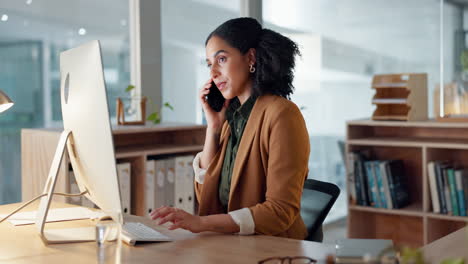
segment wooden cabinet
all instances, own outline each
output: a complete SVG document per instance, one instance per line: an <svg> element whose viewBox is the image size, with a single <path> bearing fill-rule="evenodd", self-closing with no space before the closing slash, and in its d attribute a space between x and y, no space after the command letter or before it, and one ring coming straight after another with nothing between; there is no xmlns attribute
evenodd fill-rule
<svg viewBox="0 0 468 264"><path fill-rule="evenodd" d="M467 225L468 217L464 217L433 213L427 169L427 165L430 161L445 160L451 161L468 169L468 123L440 123L433 121L409 122L360 120L347 122L347 133L346 152L365 150L372 153L370 159L381 160L390 160L399 159L404 162L406 180L410 197L410 205L400 209L387 209L356 205L352 199L348 199L348 237L353 238L371 238L392 239L396 245L406 245L417 247L430 243L455 231Z"/></svg>
<svg viewBox="0 0 468 264"><path fill-rule="evenodd" d="M146 161L149 157L154 158L190 154L195 154L203 149L206 127L201 125L173 124L161 124L159 125L133 126L115 126L112 131L117 163L128 161L131 165L131 200L132 214L145 215L145 187ZM22 200L27 201L42 193L49 171L50 167L62 129L23 129L21 135L22 141L21 145L22 167ZM61 165L55 192L69 192L68 172L69 168L68 158L66 154ZM60 197L54 197L58 201L64 202L66 198Z"/></svg>

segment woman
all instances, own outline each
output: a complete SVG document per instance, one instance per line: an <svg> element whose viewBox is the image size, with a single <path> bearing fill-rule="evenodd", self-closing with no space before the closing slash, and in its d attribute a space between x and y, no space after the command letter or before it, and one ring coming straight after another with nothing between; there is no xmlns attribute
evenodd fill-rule
<svg viewBox="0 0 468 264"><path fill-rule="evenodd" d="M308 173L309 141L308 134L304 120L297 106L288 100L293 91L292 81L296 55L299 55L298 47L293 41L271 30L263 29L254 18L236 18L223 23L209 35L206 41L206 59L210 72L210 78L199 92L199 96L207 121L207 128L204 149L194 158L195 182L196 193L199 204L199 216L192 215L180 209L165 207L154 210L150 217L162 224L169 221L174 224L168 229L184 228L193 232L212 231L225 233L258 234L304 239L308 234L300 214L300 203L303 185ZM208 104L206 98L213 80L226 100L220 112L215 112Z"/></svg>

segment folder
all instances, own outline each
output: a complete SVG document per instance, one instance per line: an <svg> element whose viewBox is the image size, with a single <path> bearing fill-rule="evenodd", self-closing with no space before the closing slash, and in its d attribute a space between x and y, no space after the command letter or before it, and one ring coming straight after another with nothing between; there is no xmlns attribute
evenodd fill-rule
<svg viewBox="0 0 468 264"><path fill-rule="evenodd" d="M184 185L185 191L185 210L190 213L193 214L195 213L194 206L195 193L194 190L194 176L193 165L192 167L194 156L190 155L185 157L185 177L184 181L185 181Z"/></svg>
<svg viewBox="0 0 468 264"><path fill-rule="evenodd" d="M165 185L164 190L165 188L165 199L166 201L165 205L167 206L174 207L175 205L175 199L174 201L175 193L174 195L175 189L175 173L176 175L175 169L176 165L175 162L175 158L170 158L165 160L166 166L166 170Z"/></svg>
<svg viewBox="0 0 468 264"><path fill-rule="evenodd" d="M145 190L145 195L146 213L148 214L152 212L152 211L155 207L154 200L155 202L154 196L155 198L155 174L156 176L155 167L155 160L148 160L146 164L146 169Z"/></svg>
<svg viewBox="0 0 468 264"><path fill-rule="evenodd" d="M130 179L131 171L131 167L130 163L121 163L117 164L117 172L119 179L120 190L121 194L122 206L123 213L125 213L130 214L131 210L131 177Z"/></svg>
<svg viewBox="0 0 468 264"><path fill-rule="evenodd" d="M174 195L175 207L178 208L185 210L185 195L186 189L185 184L186 184L185 180L186 176L185 177L186 171L186 163L185 156L179 156L175 158L175 176Z"/></svg>
<svg viewBox="0 0 468 264"><path fill-rule="evenodd" d="M156 176L155 187L154 204L155 208L158 208L162 206L166 205L166 194L165 190L166 184L166 173L167 175L166 161L164 160L157 160L155 163L155 168Z"/></svg>

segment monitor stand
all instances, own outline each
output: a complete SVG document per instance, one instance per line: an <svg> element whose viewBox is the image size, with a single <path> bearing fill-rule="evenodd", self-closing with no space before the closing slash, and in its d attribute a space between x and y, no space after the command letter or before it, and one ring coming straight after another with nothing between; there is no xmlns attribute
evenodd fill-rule
<svg viewBox="0 0 468 264"><path fill-rule="evenodd" d="M46 221L58 175L59 168L62 162L63 156L66 148L70 155L74 155L73 146L73 138L71 130L64 130L61 134L55 153L44 189L43 194L48 194L41 198L39 208L37 212L36 224L41 238L45 244L67 243L78 242L84 242L95 241L96 236L95 233L95 227L84 227L60 229L53 229L45 230Z"/></svg>

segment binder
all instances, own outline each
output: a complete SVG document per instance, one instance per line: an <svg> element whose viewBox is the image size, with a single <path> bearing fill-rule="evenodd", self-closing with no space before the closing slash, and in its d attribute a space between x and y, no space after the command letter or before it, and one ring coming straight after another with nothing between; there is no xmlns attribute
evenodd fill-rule
<svg viewBox="0 0 468 264"><path fill-rule="evenodd" d="M158 208L162 206L166 205L166 194L165 190L166 184L166 161L164 160L156 160L155 163L155 181L153 187L155 191L154 192L153 200L154 208Z"/></svg>
<svg viewBox="0 0 468 264"><path fill-rule="evenodd" d="M184 156L177 156L179 157L175 157L175 178L174 193L174 197L175 207L178 208L185 210L185 196L186 188L185 186L186 182L185 177L186 179L185 173L186 175L186 157Z"/></svg>
<svg viewBox="0 0 468 264"><path fill-rule="evenodd" d="M155 194L155 183L154 185L156 172L155 169L155 160L148 160L146 164L146 169L145 190L145 196L146 214L150 214L155 207L154 203L155 199L154 200Z"/></svg>
<svg viewBox="0 0 468 264"><path fill-rule="evenodd" d="M119 179L120 190L121 194L122 206L123 213L125 213L130 214L131 210L131 177L130 179L131 172L131 168L130 163L121 163L117 164L117 172Z"/></svg>
<svg viewBox="0 0 468 264"><path fill-rule="evenodd" d="M174 190L175 182L175 173L176 175L175 168L175 158L170 158L165 160L166 166L165 188L165 194L166 206L174 207L175 205L175 200L174 202L175 193L174 195L175 189Z"/></svg>
<svg viewBox="0 0 468 264"><path fill-rule="evenodd" d="M190 155L185 157L185 181L184 185L185 191L185 204L184 208L188 213L193 214L195 213L194 202L195 197L194 186L194 177L193 164L194 156Z"/></svg>

